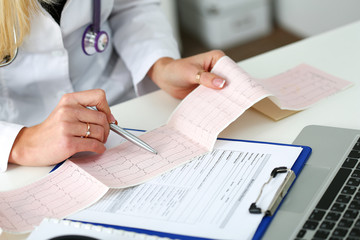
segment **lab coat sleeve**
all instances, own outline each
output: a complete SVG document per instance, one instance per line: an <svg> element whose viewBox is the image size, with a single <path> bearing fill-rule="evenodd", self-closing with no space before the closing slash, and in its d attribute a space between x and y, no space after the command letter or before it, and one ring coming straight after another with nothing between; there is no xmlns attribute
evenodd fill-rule
<svg viewBox="0 0 360 240"><path fill-rule="evenodd" d="M109 22L113 32L113 43L117 52L125 63L131 74L136 91L139 96L147 92L145 88L148 88L150 79L146 75L152 65L161 57L170 57L176 59L180 57L177 43L173 35L172 29L167 19L160 6L160 2L156 0L115 0L114 8Z"/></svg>
<svg viewBox="0 0 360 240"><path fill-rule="evenodd" d="M24 126L16 124L0 121L0 147L1 145L0 152L0 173L6 171L11 150L14 142L17 136L20 131Z"/></svg>

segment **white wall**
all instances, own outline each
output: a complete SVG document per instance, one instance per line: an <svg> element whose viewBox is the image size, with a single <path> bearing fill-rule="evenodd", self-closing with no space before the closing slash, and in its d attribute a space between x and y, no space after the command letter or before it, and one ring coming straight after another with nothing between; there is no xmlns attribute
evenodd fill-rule
<svg viewBox="0 0 360 240"><path fill-rule="evenodd" d="M275 10L276 12L275 17L280 26L302 37L306 37L330 30L360 19L360 0L275 0Z"/></svg>

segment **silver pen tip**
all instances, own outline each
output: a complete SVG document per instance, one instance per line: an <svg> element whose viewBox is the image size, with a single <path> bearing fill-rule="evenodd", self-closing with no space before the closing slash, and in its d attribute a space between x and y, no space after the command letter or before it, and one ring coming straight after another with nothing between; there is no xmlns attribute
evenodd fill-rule
<svg viewBox="0 0 360 240"><path fill-rule="evenodd" d="M151 149L151 152L157 155L158 153L155 149Z"/></svg>

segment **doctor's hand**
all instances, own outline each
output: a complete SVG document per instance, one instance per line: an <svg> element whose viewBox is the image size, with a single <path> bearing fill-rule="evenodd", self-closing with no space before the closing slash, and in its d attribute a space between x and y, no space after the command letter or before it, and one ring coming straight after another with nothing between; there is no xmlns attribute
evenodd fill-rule
<svg viewBox="0 0 360 240"><path fill-rule="evenodd" d="M176 98L182 99L200 84L213 89L222 89L226 83L225 79L210 72L218 60L226 54L219 50L214 50L208 52L181 59L175 60L171 58L161 58L152 66L147 75L161 88Z"/></svg>
<svg viewBox="0 0 360 240"><path fill-rule="evenodd" d="M109 134L109 123L116 121L110 111L104 91L98 89L74 93L64 94L59 103L46 120L40 124L32 127L26 127L21 130L16 139L10 154L9 162L15 163L20 165L35 166L46 166L56 164L70 157L77 152L88 151L99 153L103 153L106 149L104 145ZM86 106L96 106L98 111L87 109Z"/></svg>

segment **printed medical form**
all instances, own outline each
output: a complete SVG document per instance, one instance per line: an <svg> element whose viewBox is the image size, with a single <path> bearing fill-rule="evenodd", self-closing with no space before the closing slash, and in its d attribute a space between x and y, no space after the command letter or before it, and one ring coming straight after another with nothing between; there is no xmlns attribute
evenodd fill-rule
<svg viewBox="0 0 360 240"><path fill-rule="evenodd" d="M79 220L145 229L174 233L182 235L224 239L243 239L253 235L263 216L248 213L248 208L257 196L259 188L268 178L272 169L280 165L291 168L302 149L299 147L262 144L247 142L218 140L214 149L211 153L197 158L181 167L177 168L141 185L121 190L117 189L112 189L98 202L89 208L69 217L69 219ZM276 179L269 187L264 189L264 197L259 204L266 207L273 198L277 188L284 179L285 175Z"/></svg>

